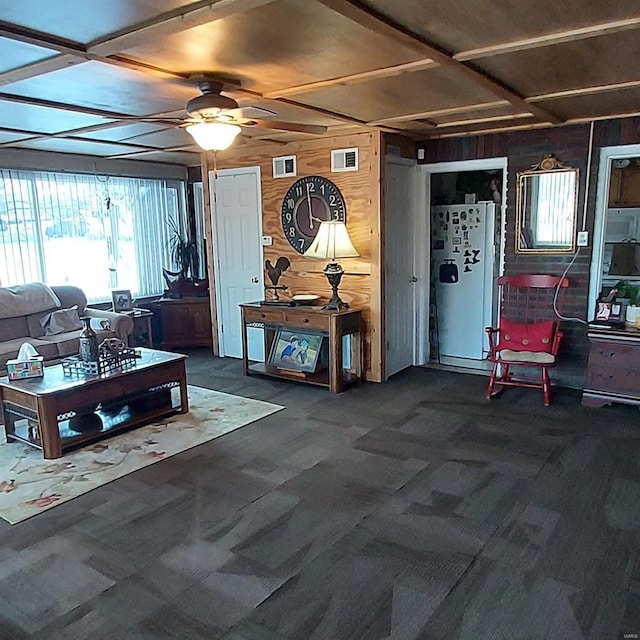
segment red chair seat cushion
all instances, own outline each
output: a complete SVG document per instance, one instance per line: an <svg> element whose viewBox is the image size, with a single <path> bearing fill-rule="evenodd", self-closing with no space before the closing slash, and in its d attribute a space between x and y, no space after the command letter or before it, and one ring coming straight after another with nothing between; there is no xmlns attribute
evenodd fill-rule
<svg viewBox="0 0 640 640"><path fill-rule="evenodd" d="M506 349L516 351L545 352L550 353L552 352L555 323L553 320L545 321L531 324L517 323L501 317L499 327L500 340L497 349L498 350Z"/></svg>

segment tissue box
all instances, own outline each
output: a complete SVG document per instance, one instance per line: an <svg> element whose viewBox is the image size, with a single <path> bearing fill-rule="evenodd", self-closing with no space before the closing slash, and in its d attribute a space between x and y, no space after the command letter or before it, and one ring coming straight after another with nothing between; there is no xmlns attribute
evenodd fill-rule
<svg viewBox="0 0 640 640"><path fill-rule="evenodd" d="M27 378L40 377L44 375L43 356L38 356L25 360L9 359L6 364L8 373L8 378L11 380L23 379Z"/></svg>

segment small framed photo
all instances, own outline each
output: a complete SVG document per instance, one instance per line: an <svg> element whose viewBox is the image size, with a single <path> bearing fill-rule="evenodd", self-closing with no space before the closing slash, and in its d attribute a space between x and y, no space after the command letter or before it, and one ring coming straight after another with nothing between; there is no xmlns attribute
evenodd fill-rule
<svg viewBox="0 0 640 640"><path fill-rule="evenodd" d="M317 367L323 339L322 334L317 334L287 330L278 330L272 346L269 360L269 364L280 369L309 373L315 372Z"/></svg>
<svg viewBox="0 0 640 640"><path fill-rule="evenodd" d="M134 309L132 295L130 290L113 290L112 293L113 311L117 312L130 311Z"/></svg>

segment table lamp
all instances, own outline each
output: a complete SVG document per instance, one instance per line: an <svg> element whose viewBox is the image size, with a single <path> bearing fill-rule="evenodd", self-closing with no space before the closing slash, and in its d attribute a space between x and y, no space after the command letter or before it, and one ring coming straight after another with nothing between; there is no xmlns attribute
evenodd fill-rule
<svg viewBox="0 0 640 640"><path fill-rule="evenodd" d="M309 258L331 260L324 270L333 292L331 300L322 309L340 310L349 307L348 303L341 300L338 294L338 288L344 272L343 267L336 262L336 258L358 257L359 256L350 239L345 223L341 221L332 220L321 222L318 232L310 247L303 255Z"/></svg>

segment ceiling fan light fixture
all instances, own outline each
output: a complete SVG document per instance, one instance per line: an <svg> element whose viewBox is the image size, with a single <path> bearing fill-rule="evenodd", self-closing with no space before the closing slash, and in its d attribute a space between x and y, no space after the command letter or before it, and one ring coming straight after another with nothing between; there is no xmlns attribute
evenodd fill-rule
<svg viewBox="0 0 640 640"><path fill-rule="evenodd" d="M236 137L241 131L241 127L236 125L222 122L204 122L192 124L186 127L186 131L191 135L199 146L205 150L222 150L226 149L232 144Z"/></svg>

